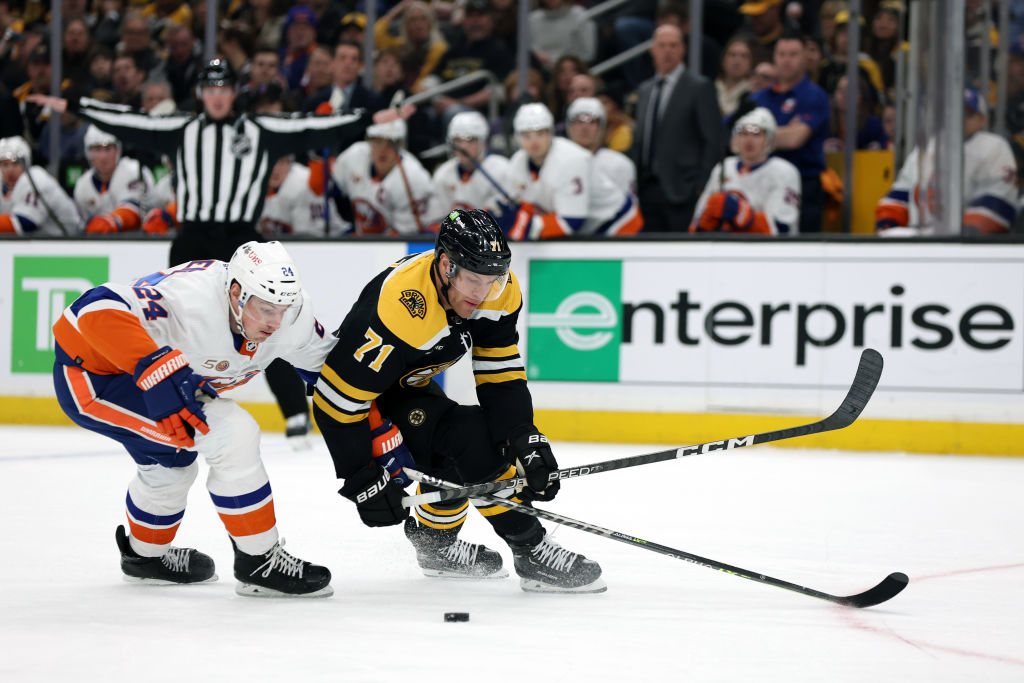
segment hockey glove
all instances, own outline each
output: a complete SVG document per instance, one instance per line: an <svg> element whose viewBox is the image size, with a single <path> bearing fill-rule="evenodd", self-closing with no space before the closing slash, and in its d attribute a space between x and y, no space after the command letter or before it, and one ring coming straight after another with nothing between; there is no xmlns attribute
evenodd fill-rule
<svg viewBox="0 0 1024 683"><path fill-rule="evenodd" d="M347 478L339 493L355 503L362 522L369 527L389 526L402 523L409 516L409 509L402 507L403 490L377 462L372 462L365 467Z"/></svg>
<svg viewBox="0 0 1024 683"><path fill-rule="evenodd" d="M195 396L200 390L212 398L217 398L217 393L204 378L192 371L185 357L180 351L165 346L160 349L140 359L136 365L133 376L136 384L142 391L148 415L157 421L164 432L173 436L178 442L191 447L195 444L185 424L204 434L209 433L209 428L201 403Z"/></svg>
<svg viewBox="0 0 1024 683"><path fill-rule="evenodd" d="M548 481L549 473L557 470L558 466L546 437L532 425L523 425L512 430L510 434L508 452L516 467L518 475L527 479L527 485L520 494L525 500L551 501L560 489L560 481Z"/></svg>
<svg viewBox="0 0 1024 683"><path fill-rule="evenodd" d="M86 233L91 234L115 233L121 231L121 225L115 216L100 214L90 219L86 226Z"/></svg>
<svg viewBox="0 0 1024 683"><path fill-rule="evenodd" d="M723 227L726 231L735 232L748 232L754 223L755 213L747 200L740 192L729 192L726 197L722 215Z"/></svg>
<svg viewBox="0 0 1024 683"><path fill-rule="evenodd" d="M170 228L176 225L175 219L171 211L163 207L158 207L152 209L147 213L142 227L145 232L151 234L166 234Z"/></svg>
<svg viewBox="0 0 1024 683"><path fill-rule="evenodd" d="M376 462L391 475L392 480L404 489L413 482L403 472L404 467L415 467L415 462L401 432L387 417L381 416L374 402L371 406L369 419L371 430L373 456Z"/></svg>

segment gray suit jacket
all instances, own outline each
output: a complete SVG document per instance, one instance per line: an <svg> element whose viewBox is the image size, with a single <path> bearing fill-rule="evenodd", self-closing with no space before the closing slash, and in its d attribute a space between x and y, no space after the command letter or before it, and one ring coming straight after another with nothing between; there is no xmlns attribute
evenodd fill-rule
<svg viewBox="0 0 1024 683"><path fill-rule="evenodd" d="M676 82L659 124L653 157L652 168L668 201L674 203L695 202L704 187L715 164L720 160L724 147L724 129L713 82L685 70ZM638 184L644 183L641 156L647 119L655 82L653 78L642 83L638 89L638 104L634 139L630 154L638 169Z"/></svg>

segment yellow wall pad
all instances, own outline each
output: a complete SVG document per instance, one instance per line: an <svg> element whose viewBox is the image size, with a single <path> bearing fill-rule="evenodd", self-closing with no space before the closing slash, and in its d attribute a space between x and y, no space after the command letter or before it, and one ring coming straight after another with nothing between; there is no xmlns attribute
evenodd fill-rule
<svg viewBox="0 0 1024 683"><path fill-rule="evenodd" d="M537 410L535 418L538 427L553 440L619 443L645 443L686 445L774 430L814 421L816 417L772 416L735 414L678 414L587 411ZM778 442L780 446L854 450L976 455L1024 455L1024 425L899 420L863 419L845 429ZM54 398L0 397L0 424L51 425L72 425ZM284 431L284 421L276 405L265 403L243 403L265 432L280 432Z"/></svg>

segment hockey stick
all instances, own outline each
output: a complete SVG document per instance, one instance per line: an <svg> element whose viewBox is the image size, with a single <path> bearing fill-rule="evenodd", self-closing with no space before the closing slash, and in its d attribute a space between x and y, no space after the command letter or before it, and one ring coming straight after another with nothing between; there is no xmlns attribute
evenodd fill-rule
<svg viewBox="0 0 1024 683"><path fill-rule="evenodd" d="M549 474L549 480L577 478L602 472L671 460L693 455L734 449L836 430L850 426L859 417L872 395L880 378L883 365L883 358L876 350L868 348L862 352L858 368L848 393L838 408L828 417L813 423L751 435L678 447L656 452L557 470ZM523 477L406 496L403 500L403 506L407 507L490 493L510 487L521 487L527 483Z"/></svg>
<svg viewBox="0 0 1024 683"><path fill-rule="evenodd" d="M498 190L509 203L514 205L518 203L508 193L498 182L483 166L476 158L472 156L463 148L453 143L452 146L455 151L469 159L475 168L492 184L494 188Z"/></svg>
<svg viewBox="0 0 1024 683"><path fill-rule="evenodd" d="M402 149L400 145L396 145L395 149L397 156L397 164L416 224L419 233L426 233L427 231L423 224L418 207L405 171L402 160ZM404 98L404 91L400 89L394 93L389 107L398 111Z"/></svg>
<svg viewBox="0 0 1024 683"><path fill-rule="evenodd" d="M561 524L573 528L705 567L757 582L785 589L845 606L861 608L874 606L893 598L908 585L909 580L906 574L899 572L891 573L877 585L861 593L848 596L837 596L738 567L727 564L599 526L488 494L478 496L489 503L500 505L514 511ZM455 487L456 485L404 467L404 472L417 481L437 486Z"/></svg>

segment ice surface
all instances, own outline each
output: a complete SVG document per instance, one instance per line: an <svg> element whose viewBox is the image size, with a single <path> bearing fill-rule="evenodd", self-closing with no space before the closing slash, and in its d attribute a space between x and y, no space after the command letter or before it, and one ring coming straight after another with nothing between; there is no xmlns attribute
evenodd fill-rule
<svg viewBox="0 0 1024 683"><path fill-rule="evenodd" d="M598 595L538 595L521 592L517 579L471 582L423 578L400 528L363 528L351 503L338 496L329 457L320 440L312 452L292 453L281 435L264 435L264 457L273 485L279 525L290 552L331 567L336 596L320 600L255 600L234 595L230 546L199 476L175 544L197 547L215 557L220 581L208 585L153 587L122 582L113 532L124 519L125 488L134 466L116 443L80 429L4 426L0 428L0 525L5 552L0 567L0 681L283 681L512 680L547 681L986 681L1024 681L1024 460L753 448L616 471L565 483L551 510L686 551L831 593L859 593L893 571L906 571L912 582L902 595L867 611L845 608L574 530L558 529L558 541L601 562L609 591ZM657 446L554 444L562 467L657 450ZM462 537L497 548L511 566L511 553L473 512ZM444 623L448 611L470 612L469 623Z"/></svg>

